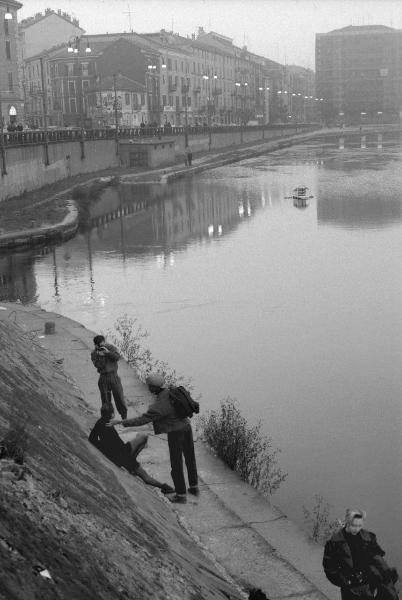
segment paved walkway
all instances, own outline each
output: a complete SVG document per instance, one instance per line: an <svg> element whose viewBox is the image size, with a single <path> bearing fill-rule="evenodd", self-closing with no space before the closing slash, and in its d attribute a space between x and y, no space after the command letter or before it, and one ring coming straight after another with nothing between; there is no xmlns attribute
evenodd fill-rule
<svg viewBox="0 0 402 600"><path fill-rule="evenodd" d="M190 497L186 505L168 505L172 510L176 511L180 522L209 555L213 557L242 588L261 587L270 599L295 598L317 600L338 600L338 590L326 580L321 567L323 548L307 539L305 534L282 513L211 454L204 444L196 441L196 452L199 470L201 494L198 498ZM75 383L77 393L82 399L85 409L79 423L87 434L98 417L100 404L96 373L90 359L93 334L78 323L54 313L47 313L35 305L29 306L1 303L0 308L0 319L11 319L26 331L38 336L38 341L63 363L65 372ZM164 481L168 480L169 466L166 436L153 436L149 425L144 428L149 434L149 446L141 455L141 462L149 473ZM151 398L144 384L140 382L126 363L121 361L119 369L126 396L129 402L129 417L141 413ZM44 334L46 322L55 322L55 333L50 335ZM130 430L126 429L119 432L126 437L130 435Z"/></svg>

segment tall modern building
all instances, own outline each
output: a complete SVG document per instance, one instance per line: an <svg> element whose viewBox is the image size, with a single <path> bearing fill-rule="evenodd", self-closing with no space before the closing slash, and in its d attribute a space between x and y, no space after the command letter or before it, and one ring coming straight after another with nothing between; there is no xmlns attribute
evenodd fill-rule
<svg viewBox="0 0 402 600"><path fill-rule="evenodd" d="M316 88L318 97L323 98L322 107L322 117L329 123L340 122L357 124L389 122L399 122L402 108L402 30L380 25L371 26L350 26L327 33L316 34Z"/></svg>

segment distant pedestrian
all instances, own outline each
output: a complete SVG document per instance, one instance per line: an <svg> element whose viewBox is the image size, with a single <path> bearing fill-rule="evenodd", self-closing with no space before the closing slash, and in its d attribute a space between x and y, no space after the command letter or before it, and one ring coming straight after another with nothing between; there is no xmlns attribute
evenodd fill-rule
<svg viewBox="0 0 402 600"><path fill-rule="evenodd" d="M120 420L111 420L109 426L121 424L125 427L137 427L152 422L155 434L167 433L171 468L171 474L176 494L169 500L176 503L183 503L187 502L186 486L183 468L183 455L186 464L189 485L188 492L193 495L198 496L199 492L198 483L198 478L194 448L192 429L189 417L179 418L171 402L169 389L165 387L164 377L158 373L152 373L147 377L146 382L150 391L157 396L157 400L149 406L148 410L139 417Z"/></svg>
<svg viewBox="0 0 402 600"><path fill-rule="evenodd" d="M384 558L385 553L378 544L375 534L362 528L366 515L365 511L348 509L346 513L344 526L332 536L325 546L323 561L324 570L328 580L336 586L340 587L342 600L372 600L375 596L376 600L398 600L395 584L398 579L398 575L395 569L389 567Z"/></svg>
<svg viewBox="0 0 402 600"><path fill-rule="evenodd" d="M192 152L190 147L188 146L187 145L185 149L187 161L188 166L191 166L192 164Z"/></svg>
<svg viewBox="0 0 402 600"><path fill-rule="evenodd" d="M91 354L91 359L99 374L98 386L100 391L102 408L110 410L113 414L112 395L118 412L123 419L127 417L127 408L120 378L117 373L120 355L116 347L106 342L104 335L96 335L93 340L95 347Z"/></svg>
<svg viewBox="0 0 402 600"><path fill-rule="evenodd" d="M174 489L166 483L162 483L150 476L140 464L137 460L138 456L147 444L148 436L140 434L133 439L125 443L124 442L113 427L105 427L112 415L111 411L107 409L102 409L101 413L101 417L95 424L89 435L89 441L108 458L119 467L123 467L133 475L142 479L147 484L159 488L165 494L174 493Z"/></svg>

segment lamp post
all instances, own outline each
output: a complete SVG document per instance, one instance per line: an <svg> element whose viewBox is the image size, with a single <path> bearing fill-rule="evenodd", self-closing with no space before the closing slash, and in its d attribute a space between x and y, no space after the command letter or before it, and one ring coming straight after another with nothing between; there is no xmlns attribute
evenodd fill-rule
<svg viewBox="0 0 402 600"><path fill-rule="evenodd" d="M0 144L1 166L1 176L7 175L6 162L4 143L4 121L2 109L2 92L0 89ZM9 9L8 3L7 5L4 19L7 22L13 19L13 16Z"/></svg>
<svg viewBox="0 0 402 600"><path fill-rule="evenodd" d="M210 80L209 75L205 74L204 76L203 74L203 78L207 83L207 115L208 133L209 147L209 151L211 148L212 139L211 136L211 108L210 87Z"/></svg>
<svg viewBox="0 0 402 600"><path fill-rule="evenodd" d="M67 50L69 54L74 54L77 60L76 63L77 64L78 80L79 85L78 88L77 98L79 106L80 124L81 133L80 135L81 155L81 159L85 159L84 138L84 126L83 117L84 107L82 85L82 69L80 61L80 46L81 40L78 36L74 36L73 41L69 41ZM87 40L87 46L85 50L86 55L91 53L91 49Z"/></svg>
<svg viewBox="0 0 402 600"><path fill-rule="evenodd" d="M236 91L235 89L236 95L236 119L238 119L238 91L241 86L241 83L237 81L236 83L235 81L235 85ZM240 143L244 142L243 141L243 129L242 118L242 114L240 114Z"/></svg>
<svg viewBox="0 0 402 600"><path fill-rule="evenodd" d="M182 92L184 95L185 120L185 127L184 131L185 139L185 147L189 146L188 145L188 95L190 84L190 78L186 76L186 82L183 86L182 88Z"/></svg>
<svg viewBox="0 0 402 600"><path fill-rule="evenodd" d="M265 127L266 107L266 98L265 93L267 90L269 94L270 87L263 87L261 86L258 88L261 94L262 100L262 120L263 118L262 127L262 139L264 139L265 135Z"/></svg>
<svg viewBox="0 0 402 600"><path fill-rule="evenodd" d="M113 81L114 101L114 105L115 127L115 137L116 155L120 154L119 153L118 127L118 104L117 89L116 85L117 75L116 73L113 73Z"/></svg>
<svg viewBox="0 0 402 600"><path fill-rule="evenodd" d="M43 58L41 56L40 59L41 80L42 90L43 112L44 137L45 159L45 165L48 166L49 164L48 138L47 115L47 95L45 79L44 72Z"/></svg>
<svg viewBox="0 0 402 600"><path fill-rule="evenodd" d="M0 99L0 142L1 164L1 175L2 177L7 174L6 165L5 153L4 144L4 121L2 111L1 100L1 96Z"/></svg>
<svg viewBox="0 0 402 600"><path fill-rule="evenodd" d="M149 63L147 68L149 84L150 89L148 95L148 106L149 120L153 123L155 119L154 115L154 111L155 99L156 94L154 93L155 89L155 79L153 76L155 75L157 67L154 63ZM160 123L157 124L160 125Z"/></svg>

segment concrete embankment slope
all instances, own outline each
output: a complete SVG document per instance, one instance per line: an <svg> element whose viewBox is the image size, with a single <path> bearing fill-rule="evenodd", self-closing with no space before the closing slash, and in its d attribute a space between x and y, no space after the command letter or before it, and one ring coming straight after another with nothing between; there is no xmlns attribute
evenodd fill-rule
<svg viewBox="0 0 402 600"><path fill-rule="evenodd" d="M292 597L301 599L334 600L338 597L337 590L327 582L321 568L322 548L309 540L302 531L268 501L215 458L200 441L195 444L201 482L201 495L197 498L190 497L187 504L182 506L166 504L165 509L170 514L174 510L179 521L198 545L207 554L216 574L224 572L244 590L250 587L261 587L270 599ZM87 409L80 416L80 426L87 433L96 420L99 409L99 394L96 383L97 375L90 360L93 333L87 330L79 324L59 315L46 312L35 306L1 304L0 318L14 320L26 331L34 332L40 344L51 352L57 360L63 364L64 371L77 387ZM143 465L151 474L166 482L170 470L165 436L153 436L150 428L144 428L149 434L149 446L140 457ZM129 402L129 415L134 415L142 411L150 400L149 393L123 360L119 368L126 396ZM44 335L45 324L48 320L55 323L55 334ZM127 479L127 475L112 467L118 478ZM131 436L127 429L120 433L125 437ZM229 597L236 598L240 592L233 591ZM161 497L161 502L168 502Z"/></svg>

